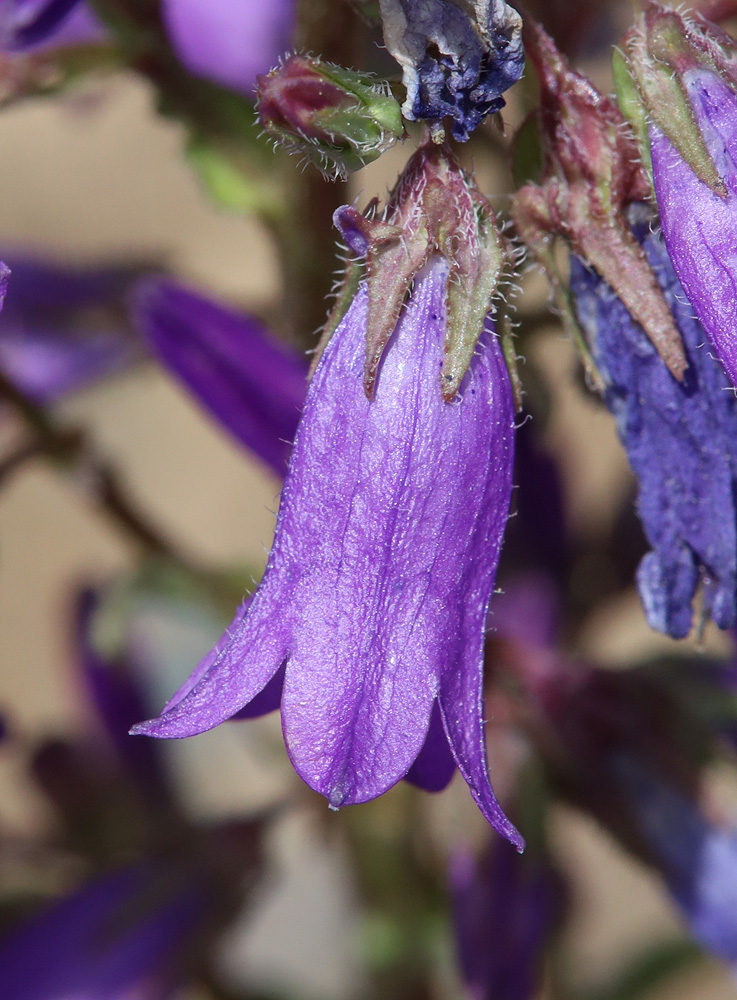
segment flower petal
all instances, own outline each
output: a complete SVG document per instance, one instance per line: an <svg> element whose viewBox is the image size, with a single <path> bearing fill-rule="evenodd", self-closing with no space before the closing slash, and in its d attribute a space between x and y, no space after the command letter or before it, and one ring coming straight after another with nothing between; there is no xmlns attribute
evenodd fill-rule
<svg viewBox="0 0 737 1000"><path fill-rule="evenodd" d="M474 391L487 402L488 410L480 414L467 410L469 422L485 417L486 443L484 464L468 470L463 488L467 494L476 491L484 496L483 503L468 502L475 515L468 526L465 558L457 561L464 568L456 589L458 603L457 626L446 645L439 703L445 728L454 757L481 811L494 828L521 850L524 844L522 838L505 816L493 793L488 775L483 712L483 645L485 624L511 498L514 407L510 385L500 346L488 321L480 355L471 371L474 383L464 392ZM469 427L464 437L471 437Z"/></svg>
<svg viewBox="0 0 737 1000"><path fill-rule="evenodd" d="M272 468L277 475L283 476L306 390L307 367L304 358L273 339L257 320L236 313L169 280L149 278L137 287L134 310L139 327L158 357L237 439Z"/></svg>
<svg viewBox="0 0 737 1000"><path fill-rule="evenodd" d="M476 356L460 396L452 404L444 403L437 378L443 358L447 264L437 259L421 273L384 357L374 402L366 400L361 382L367 307L363 289L335 335L313 380L292 459L289 486L293 492L283 509L279 540L289 538L289 559L302 573L294 604L296 616L292 654L287 666L282 707L284 733L294 768L335 806L374 798L406 775L424 744L442 665L461 662L464 643L471 642L480 686L482 634L511 493L513 410L508 378L497 344Z"/></svg>
<svg viewBox="0 0 737 1000"><path fill-rule="evenodd" d="M205 732L223 722L241 710L267 685L284 661L288 646L288 633L280 607L279 595L265 582L249 603L244 604L214 650L203 659L188 680L167 705L160 717L133 726L131 735L145 735L163 738L181 738Z"/></svg>
<svg viewBox="0 0 737 1000"><path fill-rule="evenodd" d="M416 760L405 777L407 781L428 792L438 792L443 790L451 781L456 771L456 765L445 733L437 700L433 707L429 729L423 746Z"/></svg>
<svg viewBox="0 0 737 1000"><path fill-rule="evenodd" d="M737 386L737 261L735 255L735 235L737 231L737 96L715 73L700 70L687 72L684 80L692 106L706 145L727 188L727 196L721 197L697 177L667 138L654 124L649 127L654 180L664 239L675 271L698 318L701 322L733 385Z"/></svg>
<svg viewBox="0 0 737 1000"><path fill-rule="evenodd" d="M443 646L445 580L437 580L436 563L438 544L457 498L452 486L461 427L457 407L443 403L438 382L444 333L444 295L448 266L437 261L419 279L384 360L375 401L365 399L362 377L368 295L363 288L331 342L313 380L294 452L290 480L294 493L282 524L283 536L290 537L290 559L307 568L298 592L293 653L287 667L282 707L285 737L296 771L335 805L375 798L406 774L424 743L438 682L438 652Z"/></svg>

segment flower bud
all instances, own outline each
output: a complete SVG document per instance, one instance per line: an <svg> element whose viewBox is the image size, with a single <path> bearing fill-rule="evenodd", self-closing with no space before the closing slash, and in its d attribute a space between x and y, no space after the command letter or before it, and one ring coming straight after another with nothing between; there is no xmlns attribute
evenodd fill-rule
<svg viewBox="0 0 737 1000"><path fill-rule="evenodd" d="M299 153L326 173L344 177L376 159L404 133L399 105L384 86L372 78L312 57L293 55L277 68L258 78L258 117L267 134L291 152Z"/></svg>

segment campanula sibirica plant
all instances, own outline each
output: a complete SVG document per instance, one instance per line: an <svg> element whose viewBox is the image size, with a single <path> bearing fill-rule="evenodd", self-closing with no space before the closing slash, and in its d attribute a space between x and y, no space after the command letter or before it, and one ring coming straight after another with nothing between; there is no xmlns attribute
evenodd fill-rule
<svg viewBox="0 0 737 1000"><path fill-rule="evenodd" d="M658 995L686 969L693 995L710 994L698 977L703 957L737 971L736 839L722 793L735 769L737 577L736 42L730 1L628 10L614 0L146 0L0 0L0 114L5 115L0 264L0 656L2 660L0 842L0 996L23 1000L155 1000L311 996L391 1000L462 995L482 1000ZM578 852L579 836L616 840L629 882L621 920L632 924L643 865L655 873L681 930L647 921L634 936L612 934L596 968L582 967L578 935L610 890L612 851Z"/></svg>

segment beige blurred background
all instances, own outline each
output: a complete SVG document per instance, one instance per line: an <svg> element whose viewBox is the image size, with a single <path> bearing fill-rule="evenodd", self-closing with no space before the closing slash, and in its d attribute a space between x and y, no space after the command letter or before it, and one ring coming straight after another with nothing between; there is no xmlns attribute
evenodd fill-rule
<svg viewBox="0 0 737 1000"><path fill-rule="evenodd" d="M163 258L177 275L242 307L264 312L280 294L275 256L267 236L256 223L215 210L183 162L183 133L176 125L156 118L146 84L122 77L97 92L65 102L38 101L0 114L0 247L47 249L75 263L135 257ZM99 446L123 472L133 496L156 523L188 552L211 565L263 564L273 529L280 484L233 444L168 377L150 365L70 399L61 410L70 421L90 423ZM69 680L69 638L65 616L74 587L81 582L103 580L132 564L135 553L108 519L90 506L69 481L40 461L25 467L0 494L0 707L27 734L71 731L82 722L80 703ZM276 888L232 935L222 961L235 982L261 983L277 974L296 997L312 975L310 995L350 999L360 987L353 891L339 850L309 825L292 818L275 844ZM576 887L578 913L569 943L582 979L600 979L624 953L638 949L657 927L665 937L679 926L656 879L628 861L594 825L562 809L556 813L553 836ZM572 515L583 528L594 529L627 487L627 469L608 416L572 389L573 358L569 347L553 329L527 362L539 364L552 384L559 412L549 434L566 472ZM292 783L272 719L227 731L227 726L176 748L184 788L194 811L218 816L276 798ZM647 631L634 593L604 610L586 631L583 650L609 662L666 642ZM47 822L39 801L22 779L17 758L0 752L0 824L13 832L35 831ZM459 840L480 823L462 782L424 806L427 820ZM714 962L653 997L730 999L737 996L733 980ZM351 193L382 194L405 155L400 149L358 178ZM200 635L183 642L182 676L194 665L209 640ZM3 447L17 438L20 428L10 419L0 427ZM717 776L714 794L724 794Z"/></svg>

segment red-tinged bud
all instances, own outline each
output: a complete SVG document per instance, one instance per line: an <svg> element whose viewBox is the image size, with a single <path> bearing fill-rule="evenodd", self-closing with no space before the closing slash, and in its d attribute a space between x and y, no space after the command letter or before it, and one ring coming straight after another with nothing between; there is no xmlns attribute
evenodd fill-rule
<svg viewBox="0 0 737 1000"><path fill-rule="evenodd" d="M258 96L259 119L267 134L290 151L299 153L326 172L344 176L374 160L404 134L399 105L381 84L371 78L312 57L293 55L269 74L259 77Z"/></svg>
<svg viewBox="0 0 737 1000"><path fill-rule="evenodd" d="M551 236L561 236L615 291L633 316L639 322L674 376L680 380L687 366L681 339L654 275L623 217L626 205L649 196L649 181L640 161L636 141L627 129L625 119L615 104L600 94L587 78L572 70L549 36L529 18L525 21L525 48L537 70L541 89L540 131L543 150L543 176L541 185L530 184L520 189L514 201L513 214L517 229L553 281L559 306L583 351L591 373L592 367L564 294L551 249Z"/></svg>

